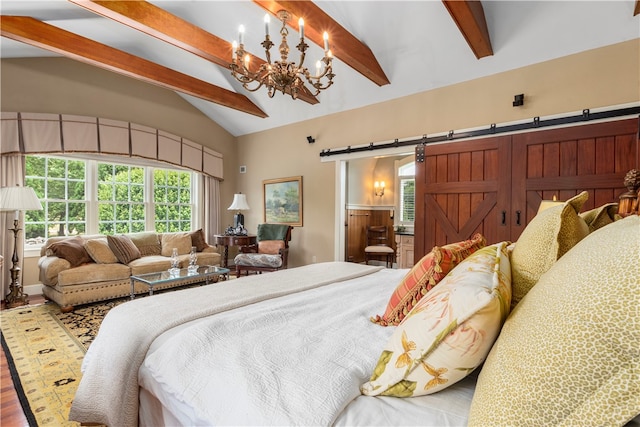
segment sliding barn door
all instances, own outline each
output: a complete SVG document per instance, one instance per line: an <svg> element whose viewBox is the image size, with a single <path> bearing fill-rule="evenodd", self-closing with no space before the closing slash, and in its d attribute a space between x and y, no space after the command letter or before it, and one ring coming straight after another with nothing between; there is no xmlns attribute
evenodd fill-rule
<svg viewBox="0 0 640 427"><path fill-rule="evenodd" d="M619 197L626 189L623 183L625 174L631 169L638 167L638 118L620 121L608 122L518 134L512 136L513 167L512 202L511 240L516 241L526 225L535 215L542 200L552 200L553 196L564 201L585 190L589 192L589 199L583 207L583 211L612 202L617 202Z"/></svg>
<svg viewBox="0 0 640 427"><path fill-rule="evenodd" d="M434 247L470 238L476 232L482 233L490 243L505 240L509 233L509 216L506 212L509 208L509 201L511 181L511 153L510 136L506 136L460 142L420 146L416 155L416 198L415 255L418 259Z"/></svg>
<svg viewBox="0 0 640 427"><path fill-rule="evenodd" d="M617 200L624 191L624 175L631 169L640 167L639 119L630 119L582 125L446 144L419 146L416 151L416 196L415 255L416 260L428 253L434 246L467 239L475 232L481 232L490 244L505 240L516 241L526 226L536 214L541 201L554 198L564 201L583 191L588 191L589 199L583 207L582 212Z"/></svg>

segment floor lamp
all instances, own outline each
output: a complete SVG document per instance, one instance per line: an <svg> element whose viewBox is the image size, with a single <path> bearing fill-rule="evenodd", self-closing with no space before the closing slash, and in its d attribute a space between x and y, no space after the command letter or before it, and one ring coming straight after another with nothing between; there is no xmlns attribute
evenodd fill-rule
<svg viewBox="0 0 640 427"><path fill-rule="evenodd" d="M12 259L12 267L10 270L11 281L8 294L5 299L6 308L10 308L28 304L28 295L24 294L23 287L20 282L20 272L18 252L17 250L19 227L19 219L20 211L35 210L43 210L42 206L34 190L30 187L23 187L17 186L0 188L0 211L15 211L14 228L8 229L14 233L14 249Z"/></svg>

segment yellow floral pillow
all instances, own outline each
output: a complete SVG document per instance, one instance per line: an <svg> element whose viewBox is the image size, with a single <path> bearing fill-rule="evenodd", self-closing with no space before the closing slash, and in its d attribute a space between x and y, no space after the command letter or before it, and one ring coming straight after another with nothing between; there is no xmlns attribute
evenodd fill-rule
<svg viewBox="0 0 640 427"><path fill-rule="evenodd" d="M589 233L589 229L584 219L580 217L578 213L588 198L588 193L584 191L570 199L563 204L549 208L537 214L525 228L516 243L511 256L513 288L512 309L522 299L536 283L541 275L547 271L557 260Z"/></svg>
<svg viewBox="0 0 640 427"><path fill-rule="evenodd" d="M422 298L397 327L382 353L369 382L361 386L361 392L366 395L383 395L401 397L409 397L434 393L451 385L464 378L483 362L497 336L509 311L511 295L511 281L509 257L506 249L508 241L480 249L456 266L442 281Z"/></svg>
<svg viewBox="0 0 640 427"><path fill-rule="evenodd" d="M469 415L469 426L621 426L640 413L640 287L640 217L633 215L596 230L555 263L511 313L485 363L479 376Z"/></svg>

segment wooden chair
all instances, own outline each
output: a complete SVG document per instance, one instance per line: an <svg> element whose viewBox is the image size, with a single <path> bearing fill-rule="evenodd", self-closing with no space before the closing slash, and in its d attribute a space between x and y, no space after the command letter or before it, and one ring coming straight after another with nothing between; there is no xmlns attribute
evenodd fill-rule
<svg viewBox="0 0 640 427"><path fill-rule="evenodd" d="M392 268L395 257L395 251L392 247L389 232L389 227L385 226L367 226L366 231L366 235L367 245L365 249L365 262L368 266L370 259L384 259L387 268Z"/></svg>
<svg viewBox="0 0 640 427"><path fill-rule="evenodd" d="M292 226L280 224L258 224L257 241L255 245L240 247L240 253L235 257L234 262L236 269L236 277L240 277L243 271L247 276L251 270L260 273L264 271L269 272L287 268L289 248L289 242L291 239Z"/></svg>

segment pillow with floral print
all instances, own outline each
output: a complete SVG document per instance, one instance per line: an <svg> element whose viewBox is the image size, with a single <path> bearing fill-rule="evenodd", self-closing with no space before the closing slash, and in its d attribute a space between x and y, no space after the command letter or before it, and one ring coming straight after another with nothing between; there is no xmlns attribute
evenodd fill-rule
<svg viewBox="0 0 640 427"><path fill-rule="evenodd" d="M509 313L511 296L511 271L507 248L508 242L502 242L478 250L459 264L434 288L422 298L397 327L384 349L369 381L360 387L364 395L383 395L399 397L410 397L434 393L451 385L464 378L483 362L497 337L504 321Z"/></svg>

